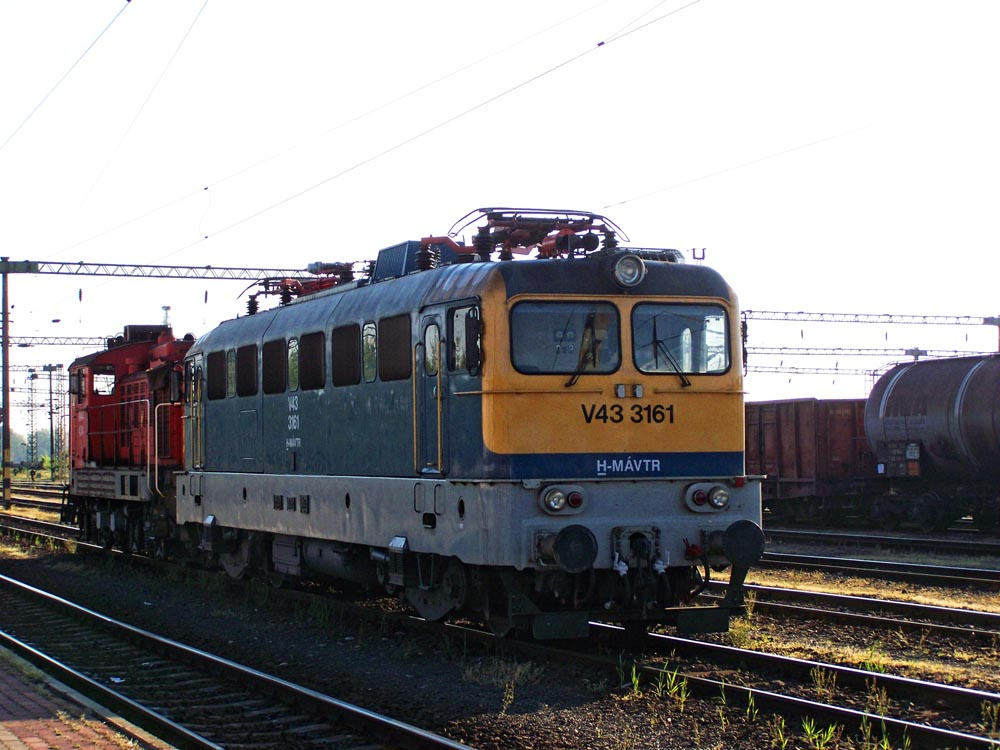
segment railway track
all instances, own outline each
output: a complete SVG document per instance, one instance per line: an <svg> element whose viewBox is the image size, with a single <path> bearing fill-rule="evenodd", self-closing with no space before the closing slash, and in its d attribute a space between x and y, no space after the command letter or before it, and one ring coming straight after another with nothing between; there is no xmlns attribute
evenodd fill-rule
<svg viewBox="0 0 1000 750"><path fill-rule="evenodd" d="M997 748L997 740L981 734L980 722L984 705L1000 706L1000 694L917 680L835 664L818 662L667 635L650 634L643 648L644 654L657 653L673 660L678 656L718 665L727 664L753 671L753 678L741 684L705 677L703 668L681 667L691 687L706 695L718 695L758 710L772 710L785 715L803 715L857 729L863 726L876 727L897 741L907 738L912 747ZM819 674L835 676L836 692L819 701L808 697ZM653 684L670 670L670 662L640 667L648 684ZM874 692L878 695L877 712L872 705ZM800 682L799 687L789 686L790 681Z"/></svg>
<svg viewBox="0 0 1000 750"><path fill-rule="evenodd" d="M175 746L185 748L239 747L254 750L359 747L411 748L423 750L456 750L468 747L404 723L106 617L5 576L0 576L0 638L5 645L41 668L55 672L59 679Z"/></svg>
<svg viewBox="0 0 1000 750"><path fill-rule="evenodd" d="M824 555L808 555L765 552L763 559L755 566L760 569L773 569L786 568L814 570L841 575L853 575L887 580L904 581L940 586L973 586L990 590L1000 590L1000 570L948 566L852 558Z"/></svg>
<svg viewBox="0 0 1000 750"><path fill-rule="evenodd" d="M659 655L660 662L639 667L647 686L664 677L664 654L676 654L684 659L676 678L687 680L693 692L710 699L726 693L732 702L785 715L797 715L854 727L876 727L895 738L907 737L914 747L998 747L992 739L975 734L978 714L983 703L994 706L1000 703L1000 695L945 686L935 687L933 683L892 677L840 665L828 665L668 636L657 636L642 646L645 654ZM504 641L498 644L492 635L450 625L444 630L467 642L481 638L485 647L544 659L587 660L593 657L572 650L562 657L550 647ZM977 614L938 608L936 613L907 604L876 601L879 608L901 607L901 617L968 618L954 625L964 631L996 629L996 617L984 612L981 620L974 620ZM843 689L852 691L844 706L811 699L808 672L821 669L837 675ZM901 709L899 715L865 709L864 682L887 689L891 686L899 693L890 700ZM784 591L755 586L759 608L791 606L787 600L811 596L814 607L817 594ZM723 664L750 666L754 674L740 686L729 677L712 679L705 672L729 674L731 669ZM825 607L864 607L858 597L826 598ZM402 628L422 626L404 614L398 618ZM616 669L614 657L594 661L604 669ZM780 685L792 678L802 684L786 691ZM869 615L859 613L859 623L876 627ZM926 710L919 712L913 706L933 706L930 720ZM605 633L616 629L594 624L595 631ZM824 620L842 616L832 612L819 615ZM898 620L878 627L903 627ZM913 622L913 627L920 629L928 627L924 622ZM787 599L781 602L762 602L762 598ZM423 626L440 629L439 625L427 623ZM385 612L373 616L384 620ZM939 722L940 714L949 714Z"/></svg>
<svg viewBox="0 0 1000 750"><path fill-rule="evenodd" d="M0 512L0 528L12 531L46 536L55 540L68 541L75 540L80 531L76 526L55 522L51 522L39 519L27 518L16 514Z"/></svg>
<svg viewBox="0 0 1000 750"><path fill-rule="evenodd" d="M1000 556L1000 540L977 540L954 536L928 535L913 536L868 534L847 532L811 531L781 528L766 528L766 538L771 542L781 542L819 544L841 547L876 547L882 550L910 550L929 551L939 555L953 555Z"/></svg>
<svg viewBox="0 0 1000 750"><path fill-rule="evenodd" d="M745 588L755 596L753 607L755 611L772 614L776 617L793 616L899 631L936 633L959 636L990 642L1000 637L1000 613L928 605L909 602L748 584ZM709 588L720 591L726 588L724 583L712 583Z"/></svg>

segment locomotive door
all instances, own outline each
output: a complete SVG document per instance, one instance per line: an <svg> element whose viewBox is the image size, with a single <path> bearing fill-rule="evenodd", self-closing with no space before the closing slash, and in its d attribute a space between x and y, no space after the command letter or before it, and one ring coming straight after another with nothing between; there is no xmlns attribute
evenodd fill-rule
<svg viewBox="0 0 1000 750"><path fill-rule="evenodd" d="M185 372L187 407L185 438L186 446L186 468L202 468L204 461L204 444L203 399L204 395L203 380L202 355L198 354L185 362Z"/></svg>
<svg viewBox="0 0 1000 750"><path fill-rule="evenodd" d="M415 409L414 413L415 469L418 474L444 474L446 470L446 449L445 412L447 404L447 368L445 364L445 342L442 332L442 319L440 314L422 314L420 326L420 339L415 346L414 373Z"/></svg>

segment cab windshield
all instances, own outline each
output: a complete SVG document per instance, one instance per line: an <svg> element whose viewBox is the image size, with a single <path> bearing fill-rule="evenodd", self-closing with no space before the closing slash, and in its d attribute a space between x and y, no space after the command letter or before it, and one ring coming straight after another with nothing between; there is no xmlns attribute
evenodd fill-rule
<svg viewBox="0 0 1000 750"><path fill-rule="evenodd" d="M556 374L611 373L618 369L621 360L620 325L617 308L607 303L579 301L575 302L524 302L516 304L511 313L511 342L512 363L518 372Z"/></svg>
<svg viewBox="0 0 1000 750"><path fill-rule="evenodd" d="M644 373L719 374L726 372L730 365L726 316L724 308L714 305L643 303L633 308L632 321L633 355L636 367Z"/></svg>

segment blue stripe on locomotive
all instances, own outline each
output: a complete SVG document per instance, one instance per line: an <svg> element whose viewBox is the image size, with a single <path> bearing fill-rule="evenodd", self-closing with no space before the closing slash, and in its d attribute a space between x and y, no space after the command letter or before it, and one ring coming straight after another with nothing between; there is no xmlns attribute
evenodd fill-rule
<svg viewBox="0 0 1000 750"><path fill-rule="evenodd" d="M623 479L739 476L744 473L744 453L739 452L644 453L640 454L610 453L591 454L585 453L520 454L504 455L484 451L485 455L473 454L462 447L472 447L464 444L452 453L453 478L480 474L499 479L541 478L590 479Z"/></svg>

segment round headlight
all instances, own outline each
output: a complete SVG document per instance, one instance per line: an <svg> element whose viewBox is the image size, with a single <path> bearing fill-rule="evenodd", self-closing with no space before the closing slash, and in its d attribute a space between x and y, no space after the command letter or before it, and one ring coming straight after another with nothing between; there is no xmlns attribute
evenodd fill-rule
<svg viewBox="0 0 1000 750"><path fill-rule="evenodd" d="M613 275L616 282L620 285L627 288L634 287L641 283L646 274L646 268L642 259L636 255L632 254L626 254L616 260L613 271Z"/></svg>
<svg viewBox="0 0 1000 750"><path fill-rule="evenodd" d="M709 504L714 508L721 509L727 506L730 499L729 493L724 487L714 487L709 493Z"/></svg>
<svg viewBox="0 0 1000 750"><path fill-rule="evenodd" d="M559 511L566 507L567 499L565 493L558 489L552 489L545 494L543 502L546 508L551 511Z"/></svg>

